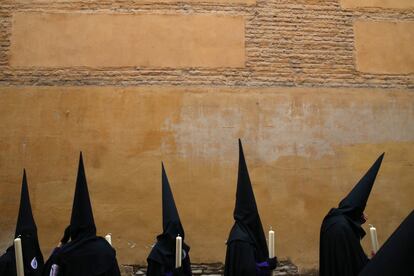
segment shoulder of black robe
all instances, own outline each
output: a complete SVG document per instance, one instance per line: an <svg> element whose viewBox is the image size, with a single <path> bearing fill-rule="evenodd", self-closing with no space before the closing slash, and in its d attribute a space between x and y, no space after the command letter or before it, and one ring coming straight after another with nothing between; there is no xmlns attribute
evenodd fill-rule
<svg viewBox="0 0 414 276"><path fill-rule="evenodd" d="M320 276L329 276L333 275L338 276L356 276L366 264L369 261L361 246L359 237L348 220L344 215L330 217L325 219L321 227L320 240L320 261L319 270Z"/></svg>
<svg viewBox="0 0 414 276"><path fill-rule="evenodd" d="M255 243L251 238L249 234L248 230L244 229L244 228L243 224L236 222L235 222L230 232L229 237L227 241L227 244L229 244L234 241L243 241L251 244L255 247Z"/></svg>
<svg viewBox="0 0 414 276"><path fill-rule="evenodd" d="M17 276L15 259L14 247L10 246L2 256L0 256L0 275L3 276Z"/></svg>
<svg viewBox="0 0 414 276"><path fill-rule="evenodd" d="M91 203L89 196L82 155L81 152L80 158L71 218L70 229L71 241L63 246L55 256L57 264L60 266L61 274L68 276L87 276L104 275L110 272L113 276L120 275L116 257L116 252L108 242L104 238L96 236L96 227L94 221Z"/></svg>
<svg viewBox="0 0 414 276"><path fill-rule="evenodd" d="M228 237L228 243L234 240L242 240L249 243L253 243L256 249L256 262L260 262L267 261L268 257L268 249L265 235L263 229L259 214L254 195L245 159L241 142L239 138L239 155L238 176L236 198L236 202L233 217L234 215L235 223Z"/></svg>
<svg viewBox="0 0 414 276"><path fill-rule="evenodd" d="M180 220L166 172L163 163L162 165L162 202L163 224L163 233L157 236L157 241L150 253L147 259L149 266L151 265L151 271L159 271L172 272L175 267L175 240L178 235L182 236L183 242L182 247L184 252L183 265L188 262L188 267L184 268L183 271L190 271L190 274L185 275L191 275L191 271L189 259L189 255L190 247L184 242L185 234L183 227ZM159 267L155 267L157 264Z"/></svg>
<svg viewBox="0 0 414 276"><path fill-rule="evenodd" d="M108 274L109 275L120 275L115 251L105 239L101 237L91 237L91 238L83 240L74 244L69 243L63 247L56 257L56 262L65 276L70 275L75 276L88 275L92 276L97 275L106 275L110 272L115 274ZM65 247L71 247L70 251Z"/></svg>
<svg viewBox="0 0 414 276"><path fill-rule="evenodd" d="M43 256L39 244L37 234L37 228L34 220L31 206L29 193L26 174L26 172L24 169L22 183L20 204L18 218L15 233L15 238L20 237L22 246L24 267L25 275L41 275L43 268L44 263Z"/></svg>
<svg viewBox="0 0 414 276"><path fill-rule="evenodd" d="M408 275L414 275L414 210L408 216L394 232L371 260L364 268L359 275L362 276L368 276L372 275L381 276Z"/></svg>

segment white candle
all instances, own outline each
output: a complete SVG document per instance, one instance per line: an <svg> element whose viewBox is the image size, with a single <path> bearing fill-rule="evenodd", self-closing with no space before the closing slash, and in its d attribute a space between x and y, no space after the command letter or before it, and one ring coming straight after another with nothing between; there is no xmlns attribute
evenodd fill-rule
<svg viewBox="0 0 414 276"><path fill-rule="evenodd" d="M22 249L21 240L20 238L16 238L14 241L15 256L16 262L16 266L17 276L24 276L23 256Z"/></svg>
<svg viewBox="0 0 414 276"><path fill-rule="evenodd" d="M106 235L105 238L110 245L112 246L111 234L110 233Z"/></svg>
<svg viewBox="0 0 414 276"><path fill-rule="evenodd" d="M374 254L376 254L379 248L379 246L377 234L376 228L372 225L370 225L370 232L372 247L372 251L373 249Z"/></svg>
<svg viewBox="0 0 414 276"><path fill-rule="evenodd" d="M275 255L275 248L274 231L271 229L270 229L268 237L268 246L269 254L269 258L273 258Z"/></svg>
<svg viewBox="0 0 414 276"><path fill-rule="evenodd" d="M181 267L182 263L182 237L180 237L179 234L176 238L176 250L175 267L177 268Z"/></svg>

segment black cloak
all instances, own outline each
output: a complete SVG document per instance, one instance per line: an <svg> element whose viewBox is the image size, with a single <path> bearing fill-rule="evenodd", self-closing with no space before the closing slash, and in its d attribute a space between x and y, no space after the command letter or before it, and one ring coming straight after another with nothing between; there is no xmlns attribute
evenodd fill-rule
<svg viewBox="0 0 414 276"><path fill-rule="evenodd" d="M414 275L414 211L412 211L385 243L371 260L364 268L359 275L362 276L369 276L373 275L378 276L390 276L399 275L403 276Z"/></svg>
<svg viewBox="0 0 414 276"><path fill-rule="evenodd" d="M26 276L38 276L42 274L43 267L44 263L43 256L40 249L37 234L37 228L33 217L29 194L25 170L24 169L22 183L20 204L18 218L15 233L15 238L21 237L22 248L23 254L24 272ZM16 268L14 244L9 247L4 255L0 257L0 275L5 276L13 276L17 275Z"/></svg>
<svg viewBox="0 0 414 276"><path fill-rule="evenodd" d="M249 176L241 142L239 139L239 156L238 177L236 197L236 202L233 216L234 216L235 223L232 228L227 241L227 247L224 276L236 276L271 275L271 271L276 268L277 262L276 258L269 259L268 252L268 248L265 235L262 226Z"/></svg>
<svg viewBox="0 0 414 276"><path fill-rule="evenodd" d="M70 227L70 242L55 250L47 263L44 275L49 276L51 264L57 264L59 268L58 276L119 276L120 272L116 258L116 252L112 247L104 238L96 236L96 230L87 184L82 155L81 152L80 158L74 199L73 203Z"/></svg>
<svg viewBox="0 0 414 276"><path fill-rule="evenodd" d="M339 204L338 208L332 208L323 220L320 233L320 259L319 270L320 276L356 276L369 261L359 241L366 235L361 225L365 222L363 218L363 213L370 193L383 159L383 153L375 162L368 171L355 186L351 191Z"/></svg>
<svg viewBox="0 0 414 276"><path fill-rule="evenodd" d="M148 264L147 273L148 276L163 276L170 275L168 276L177 275L184 276L192 275L191 268L191 264L189 254L190 247L184 243L185 233L182 225L179 216L167 176L163 163L162 166L162 202L163 224L163 233L157 236L157 242L153 247L147 259ZM182 250L183 248L182 264L181 268L175 269L175 252L176 238L179 234L182 238Z"/></svg>

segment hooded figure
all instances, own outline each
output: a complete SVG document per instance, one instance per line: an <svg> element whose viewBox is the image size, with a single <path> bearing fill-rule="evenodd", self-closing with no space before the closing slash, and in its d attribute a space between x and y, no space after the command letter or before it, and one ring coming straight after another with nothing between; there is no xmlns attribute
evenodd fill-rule
<svg viewBox="0 0 414 276"><path fill-rule="evenodd" d="M115 251L109 243L104 238L96 236L96 230L87 184L84 168L82 154L81 152L80 157L76 187L72 210L71 220L69 229L70 235L70 241L53 253L47 263L44 275L63 276L116 276L120 275Z"/></svg>
<svg viewBox="0 0 414 276"><path fill-rule="evenodd" d="M235 221L227 241L227 247L224 276L242 276L265 275L271 275L272 271L277 265L277 261L276 257L269 259L267 243L258 211L244 156L241 142L239 139L239 158L238 177L236 199L236 203L233 216Z"/></svg>
<svg viewBox="0 0 414 276"><path fill-rule="evenodd" d="M413 235L414 231L414 210L409 215L384 244L371 260L364 268L359 275L362 276L369 276L373 275L380 276L409 275L414 275L414 239Z"/></svg>
<svg viewBox="0 0 414 276"><path fill-rule="evenodd" d="M42 254L39 245L37 234L37 229L32 212L25 170L24 169L23 176L19 211L15 234L15 238L21 237L23 256L24 273L28 276L37 276L42 274L43 267L44 263ZM17 275L16 268L14 245L9 247L4 255L0 257L0 275L5 276L13 276Z"/></svg>
<svg viewBox="0 0 414 276"><path fill-rule="evenodd" d="M163 233L157 236L157 242L153 247L147 259L148 264L147 273L148 276L165 276L180 275L184 276L192 275L191 268L191 264L189 254L190 247L184 243L185 235L179 216L170 186L163 164L162 165L162 201L163 223ZM182 267L175 269L175 252L176 238L179 234L182 238Z"/></svg>
<svg viewBox="0 0 414 276"><path fill-rule="evenodd" d="M384 154L382 154L346 197L340 202L338 208L332 208L323 220L320 233L320 263L319 270L320 276L356 276L369 261L359 241L366 235L361 225L365 223L364 210L373 185L382 162Z"/></svg>

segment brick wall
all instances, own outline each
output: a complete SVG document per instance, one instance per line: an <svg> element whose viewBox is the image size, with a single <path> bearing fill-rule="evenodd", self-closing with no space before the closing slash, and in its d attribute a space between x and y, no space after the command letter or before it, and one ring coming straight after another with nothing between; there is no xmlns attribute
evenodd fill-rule
<svg viewBox="0 0 414 276"><path fill-rule="evenodd" d="M353 26L355 20L361 19L375 21L405 22L414 20L414 15L411 9L387 9L375 8L349 10L342 7L339 1L302 0L298 1L278 0L259 0L253 5L238 3L153 3L140 4L141 1L5 1L0 2L0 85L114 85L118 86L135 85L215 85L238 86L304 86L413 88L413 75L409 73L399 74L377 74L358 72L355 65L355 49ZM137 66L119 67L65 67L45 68L39 67L18 68L10 66L12 17L13 12L35 12L80 13L173 14L177 15L202 14L235 15L243 16L246 20L245 33L246 60L244 68L232 68L220 67L209 69L197 67L171 68ZM413 60L408 68L413 69Z"/></svg>

